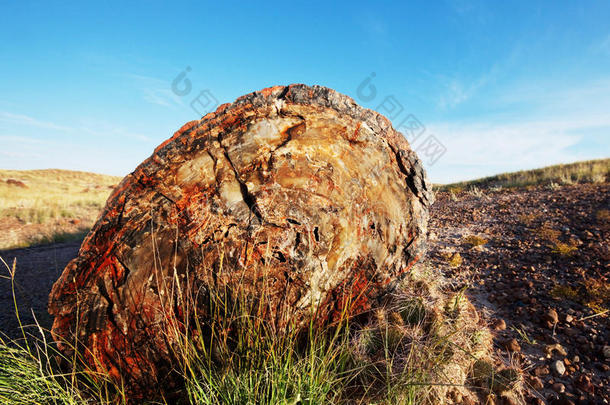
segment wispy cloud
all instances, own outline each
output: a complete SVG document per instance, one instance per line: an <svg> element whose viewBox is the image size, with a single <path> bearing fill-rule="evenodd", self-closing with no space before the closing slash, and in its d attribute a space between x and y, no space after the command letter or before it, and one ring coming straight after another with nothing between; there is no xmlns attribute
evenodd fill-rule
<svg viewBox="0 0 610 405"><path fill-rule="evenodd" d="M69 127L57 124L52 122L39 120L30 116L21 114L16 114L9 112L4 111L0 111L0 121L3 122L20 125L32 126L40 128L56 130L66 131L70 131L73 129Z"/></svg>
<svg viewBox="0 0 610 405"><path fill-rule="evenodd" d="M44 121L27 115L14 113L5 111L0 111L0 121L10 125L7 129L13 133L20 133L18 126L32 127L64 132L69 134L80 133L85 133L97 137L107 137L111 136L126 137L149 143L154 141L151 137L135 132L123 127L110 124L106 122L85 122L71 126L61 125L48 121ZM30 144L47 142L37 138L21 135L8 135L0 133L0 140Z"/></svg>
<svg viewBox="0 0 610 405"><path fill-rule="evenodd" d="M605 131L610 132L610 116L603 106L610 105L610 80L597 80L577 87L543 91L539 87L537 92L522 91L517 93L521 96L520 102L532 108L527 117L513 114L512 118L500 117L489 117L470 122L441 122L428 124L428 129L437 136L446 147L447 151L438 164L430 169L432 180L439 182L449 182L478 177L505 171L518 170L583 159L606 157L610 154L610 146L582 153L578 147L591 143L593 134ZM514 103L516 99L512 98L507 102Z"/></svg>
<svg viewBox="0 0 610 405"><path fill-rule="evenodd" d="M171 91L171 84L168 80L164 80L149 76L134 74L129 74L128 76L136 85L141 92L143 99L149 103L165 107L173 108L181 106L184 104L180 97L175 94Z"/></svg>
<svg viewBox="0 0 610 405"><path fill-rule="evenodd" d="M6 151L2 150L1 152L0 150L0 155L10 158L17 159L30 159L34 158L38 159L43 157L43 155L39 153L28 153L12 151Z"/></svg>
<svg viewBox="0 0 610 405"><path fill-rule="evenodd" d="M437 102L437 107L443 110L453 108L467 101L476 96L478 92L487 86L493 84L509 71L516 62L522 49L517 45L505 57L491 65L488 70L475 77L465 78L458 75L451 77L440 75L435 75L434 78L437 82L441 83L442 89Z"/></svg>
<svg viewBox="0 0 610 405"><path fill-rule="evenodd" d="M47 140L38 139L22 136L8 136L0 135L0 141L3 142L11 142L27 144L46 144L51 143Z"/></svg>
<svg viewBox="0 0 610 405"><path fill-rule="evenodd" d="M142 134L127 130L126 128L114 126L104 123L88 123L80 127L81 131L96 137L107 137L111 136L120 137L126 137L138 140L149 143L154 141L151 137Z"/></svg>
<svg viewBox="0 0 610 405"><path fill-rule="evenodd" d="M478 80L477 82L468 84L467 85L456 79L451 79L447 85L445 91L440 96L438 102L438 107L442 109L452 108L470 99L477 89L484 85L484 80Z"/></svg>

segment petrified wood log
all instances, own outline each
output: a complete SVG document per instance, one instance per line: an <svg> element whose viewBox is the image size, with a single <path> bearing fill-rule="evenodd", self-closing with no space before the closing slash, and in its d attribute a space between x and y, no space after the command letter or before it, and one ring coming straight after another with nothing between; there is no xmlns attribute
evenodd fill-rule
<svg viewBox="0 0 610 405"><path fill-rule="evenodd" d="M280 326L293 322L295 327L307 325L314 309L317 324L331 321L349 303L352 313L372 309L424 253L430 195L422 165L402 135L382 115L357 105L351 98L320 86L291 85L268 88L242 97L197 121L189 122L164 143L114 190L99 220L84 241L77 258L68 265L50 294L49 311L55 318L52 330L56 341L79 342L79 349L91 365L114 376L126 378L129 388L145 390L158 380L164 379L171 366L171 337L161 332L169 309L180 320L184 315L183 301L171 298L188 290L229 291L238 285L255 299L264 295L267 322ZM69 344L60 347L69 353Z"/></svg>

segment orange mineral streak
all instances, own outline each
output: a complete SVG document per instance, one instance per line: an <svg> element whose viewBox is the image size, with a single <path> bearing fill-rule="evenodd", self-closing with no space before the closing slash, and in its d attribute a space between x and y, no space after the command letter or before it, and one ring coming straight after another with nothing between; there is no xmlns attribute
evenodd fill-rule
<svg viewBox="0 0 610 405"><path fill-rule="evenodd" d="M194 127L202 121L200 120L195 120L188 122L184 125L177 131L176 131L172 137L166 140L162 143L154 150L154 154L158 153L158 152L174 140L184 133L188 131Z"/></svg>
<svg viewBox="0 0 610 405"><path fill-rule="evenodd" d="M266 88L265 88L261 90L261 93L266 97L268 97L275 92L278 92L284 89L284 86L274 86Z"/></svg>

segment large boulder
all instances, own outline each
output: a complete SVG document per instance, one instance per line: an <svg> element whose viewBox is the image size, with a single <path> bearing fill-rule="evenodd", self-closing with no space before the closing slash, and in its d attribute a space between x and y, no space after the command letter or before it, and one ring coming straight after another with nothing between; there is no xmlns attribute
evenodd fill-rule
<svg viewBox="0 0 610 405"><path fill-rule="evenodd" d="M298 85L272 87L242 97L197 121L189 122L164 143L113 191L101 216L81 246L78 257L70 262L51 291L48 310L55 318L52 331L62 350L69 354L74 343L90 366L116 377L123 377L132 391L145 390L166 377L172 366L171 335L162 332L169 318L186 325L184 301L179 298L187 291L230 292L239 286L241 293L256 300L263 296L266 321L275 326L305 327L313 315L318 326L338 318L347 304L352 315L374 308L424 253L430 195L421 163L401 134L382 115L357 105L352 99L325 87ZM206 300L195 300L196 305L206 306ZM200 307L199 316L204 317L207 309Z"/></svg>

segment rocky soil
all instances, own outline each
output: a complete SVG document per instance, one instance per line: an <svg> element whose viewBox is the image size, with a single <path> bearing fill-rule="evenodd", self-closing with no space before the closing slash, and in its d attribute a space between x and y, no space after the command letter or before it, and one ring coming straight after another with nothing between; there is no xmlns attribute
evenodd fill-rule
<svg viewBox="0 0 610 405"><path fill-rule="evenodd" d="M27 326L36 324L31 312L33 311L39 324L47 330L51 327L52 319L47 311L48 296L54 283L70 260L77 256L81 240L72 242L52 244L6 251L0 251L0 256L11 268L16 259L16 270L14 280L14 289L21 320L27 332L39 336L37 327ZM4 264L0 262L0 334L1 338L18 339L22 337L16 317L9 271Z"/></svg>
<svg viewBox="0 0 610 405"><path fill-rule="evenodd" d="M433 207L429 229L433 230L429 260L452 280L456 289L466 288L474 303L488 315L490 324L496 335L496 348L511 362L519 364L525 369L525 381L530 391L528 401L533 404L604 404L610 401L610 334L608 322L609 295L610 184L574 184L551 188L541 186L527 189L452 193L440 192Z"/></svg>
<svg viewBox="0 0 610 405"><path fill-rule="evenodd" d="M454 280L454 289L466 288L472 300L486 315L496 336L496 348L508 361L519 364L525 369L525 381L529 389L528 402L534 404L602 404L610 402L610 337L608 321L608 298L610 203L610 184L565 185L553 190L546 187L516 190L484 191L480 193L439 193L431 211L429 261ZM77 255L78 242L0 252L0 256L9 262L17 258L17 290L23 318L30 322L26 315L32 307L44 326L51 326L45 312L47 295L64 266ZM8 279L0 279L0 329L14 338L19 336L13 310Z"/></svg>

